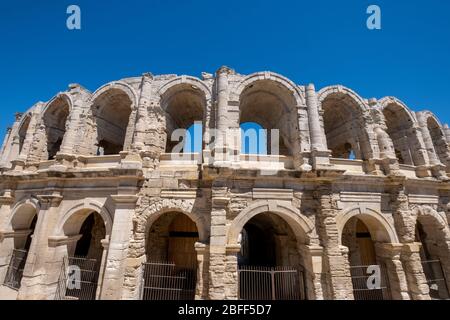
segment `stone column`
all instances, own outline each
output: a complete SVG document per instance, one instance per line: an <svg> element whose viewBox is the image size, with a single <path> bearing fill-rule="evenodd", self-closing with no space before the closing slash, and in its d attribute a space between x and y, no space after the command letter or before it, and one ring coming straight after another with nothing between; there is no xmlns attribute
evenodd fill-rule
<svg viewBox="0 0 450 320"><path fill-rule="evenodd" d="M141 85L141 89L140 96L138 104L136 126L133 141L133 149L143 151L145 151L145 140L147 124L147 110L150 106L151 94L152 75L148 73L142 74Z"/></svg>
<svg viewBox="0 0 450 320"><path fill-rule="evenodd" d="M230 164L229 154L230 150L228 143L231 137L230 138L228 110L229 88L228 75L232 73L232 70L227 67L223 66L216 71L217 104L216 102L216 133L214 149L214 166L226 166Z"/></svg>
<svg viewBox="0 0 450 320"><path fill-rule="evenodd" d="M239 296L238 266L238 255L242 247L238 244L236 245L227 245L226 248L225 269L224 282L225 295L225 299L230 300L237 300Z"/></svg>
<svg viewBox="0 0 450 320"><path fill-rule="evenodd" d="M210 241L209 264L209 299L222 300L226 298L225 291L225 283L224 283L226 259L226 244L227 240L226 231L226 210L229 200L226 187L213 187L212 194L211 228Z"/></svg>
<svg viewBox="0 0 450 320"><path fill-rule="evenodd" d="M429 289L425 275L423 269L421 262L420 254L420 250L421 244L416 242L414 243L410 243L404 244L402 250L401 254L401 258L405 271L410 293L413 300L430 300Z"/></svg>
<svg viewBox="0 0 450 320"><path fill-rule="evenodd" d="M34 161L38 161L41 157L39 151L43 152L38 147L42 142L43 139L45 139L45 127L40 124L40 115L41 109L44 104L40 102L32 112L29 125L23 144L22 149L19 155L18 160L25 162L29 160ZM37 135L38 130L40 134ZM39 141L41 143L35 143Z"/></svg>
<svg viewBox="0 0 450 320"><path fill-rule="evenodd" d="M122 298L122 290L126 265L125 264L128 248L133 226L132 219L138 198L138 196L134 195L123 194L121 195L111 195L116 207L114 215L114 219L110 238L109 247L103 279L103 286L99 297L103 300L117 300Z"/></svg>
<svg viewBox="0 0 450 320"><path fill-rule="evenodd" d="M429 132L426 120L424 114L420 113L416 113L418 120L423 139L427 152L429 160L429 164L433 173L437 177L445 177L446 175L445 171L445 167L438 158L436 151L434 147L433 141Z"/></svg>
<svg viewBox="0 0 450 320"><path fill-rule="evenodd" d="M346 247L340 246L339 235L336 221L336 217L338 212L337 203L330 186L322 186L319 190L317 196L318 196L320 205L317 216L318 232L323 248L323 267L324 273L328 276L326 288L324 291L324 299L333 299L344 300L353 299L353 290L350 273L348 266L348 260L345 254Z"/></svg>
<svg viewBox="0 0 450 320"><path fill-rule="evenodd" d="M197 264L198 262L197 271L197 278L196 291L195 300L204 300L208 298L208 275L209 253L209 245L199 242L195 242L195 248L197 255Z"/></svg>
<svg viewBox="0 0 450 320"><path fill-rule="evenodd" d="M9 168L10 164L8 161L8 154L9 154L12 143L13 137L11 136L12 128L8 127L6 131L5 137L2 146L0 150L0 169L3 167Z"/></svg>
<svg viewBox="0 0 450 320"><path fill-rule="evenodd" d="M323 247L316 245L299 245L299 251L303 261L304 272L305 276L305 281L307 296L308 300L324 300L324 295L322 287L323 267Z"/></svg>
<svg viewBox="0 0 450 320"><path fill-rule="evenodd" d="M401 253L403 246L402 244L390 243L377 243L375 246L376 251L377 259L386 266L387 280L390 282L388 283L390 290L391 296L393 300L410 300L410 296L408 290L408 286L405 272L404 271L401 259Z"/></svg>
<svg viewBox="0 0 450 320"><path fill-rule="evenodd" d="M98 280L96 292L96 300L100 299L101 293L103 286L104 275L106 266L107 257L109 246L109 237L107 234L106 238L101 240L101 244L103 248L100 264L100 267L98 275Z"/></svg>
<svg viewBox="0 0 450 320"><path fill-rule="evenodd" d="M79 152L78 148L81 143L82 138L81 121L81 116L85 102L83 95L81 86L77 84L71 84L69 87L71 96L73 100L73 104L69 116L66 121L66 129L60 149L59 153L62 154L72 155Z"/></svg>
<svg viewBox="0 0 450 320"><path fill-rule="evenodd" d="M18 300L36 300L47 299L48 291L46 285L50 272L54 272L58 273L59 271L48 269L47 261L49 246L49 236L54 229L59 217L58 212L63 197L56 193L52 195L42 195L38 197L41 207L39 214L38 212L37 220L28 255L23 274L22 284L18 294Z"/></svg>
<svg viewBox="0 0 450 320"><path fill-rule="evenodd" d="M319 105L315 88L313 84L309 84L306 88L306 102L308 109L308 117L310 132L311 145L311 149L313 164L313 169L319 168L324 165L326 166L330 164L329 159L331 152L327 148L327 144L326 139L325 132L321 124L318 105Z"/></svg>

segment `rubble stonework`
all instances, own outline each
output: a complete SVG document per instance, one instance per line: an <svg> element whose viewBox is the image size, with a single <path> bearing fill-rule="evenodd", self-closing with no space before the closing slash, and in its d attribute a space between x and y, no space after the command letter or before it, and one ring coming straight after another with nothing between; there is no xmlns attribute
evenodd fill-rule
<svg viewBox="0 0 450 320"><path fill-rule="evenodd" d="M450 288L450 183L450 130L429 111L414 112L396 97L366 100L350 89L337 85L318 90L312 85L299 85L273 71L243 75L223 66L214 75L203 72L202 77L146 74L109 83L92 93L76 83L47 102L39 102L22 114L16 114L16 120L5 136L0 155L0 284L5 283L16 250L26 250L21 282L17 288L5 285L0 286L0 299L56 299L64 259L79 254L97 260L98 282L94 293L96 299L138 299L142 297L143 263L155 260L194 263L196 272L195 299L239 299L239 270L253 237L262 232L262 250L256 262L303 269L306 299L357 299L351 268L359 264L382 264L389 283L389 297L393 299L429 299L434 297L425 260L440 261L446 281L442 286ZM274 154L268 133L268 155L246 155L240 148L240 124L253 121L268 131L275 130L279 133L278 154ZM177 129L186 129L196 121L202 122L202 152L181 155L172 151L177 142L170 139Z"/></svg>

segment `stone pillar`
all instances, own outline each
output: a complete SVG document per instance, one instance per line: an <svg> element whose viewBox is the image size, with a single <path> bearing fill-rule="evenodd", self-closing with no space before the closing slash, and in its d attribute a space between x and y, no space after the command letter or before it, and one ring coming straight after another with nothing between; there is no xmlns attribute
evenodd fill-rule
<svg viewBox="0 0 450 320"><path fill-rule="evenodd" d="M10 151L11 146L13 137L11 136L12 128L8 127L6 131L5 137L2 146L0 150L0 169L3 167L7 167L7 169L10 165L11 164L7 161L8 159L8 155Z"/></svg>
<svg viewBox="0 0 450 320"><path fill-rule="evenodd" d="M199 242L195 242L195 248L197 255L197 264L198 262L197 271L197 278L196 291L195 300L206 300L208 297L208 275L209 253L209 245Z"/></svg>
<svg viewBox="0 0 450 320"><path fill-rule="evenodd" d="M386 270L391 296L393 300L410 300L406 275L404 271L401 259L401 253L403 246L402 244L390 243L377 243L375 247L377 258L380 262L386 266Z"/></svg>
<svg viewBox="0 0 450 320"><path fill-rule="evenodd" d="M20 143L19 130L20 124L22 117L23 113L16 113L15 116L15 121L11 130L10 137L8 143L6 146L5 150L3 150L3 154L5 161L5 165L9 166L10 168L10 164L13 160L17 160L21 152L20 147ZM26 134L28 135L28 131L30 131L29 129ZM25 145L25 140L24 143ZM23 151L23 146L22 149Z"/></svg>
<svg viewBox="0 0 450 320"><path fill-rule="evenodd" d="M224 280L225 295L225 299L230 300L237 300L239 296L239 292L238 269L238 255L242 247L238 244L236 245L227 245L226 248L225 269Z"/></svg>
<svg viewBox="0 0 450 320"><path fill-rule="evenodd" d="M324 290L324 299L333 299L344 300L353 299L353 290L350 273L348 266L348 260L345 255L345 247L340 246L339 235L336 221L336 217L338 212L337 204L330 186L325 185L320 188L317 195L320 205L317 217L318 233L323 249L323 268L324 274L328 277L327 281L326 290Z"/></svg>
<svg viewBox="0 0 450 320"><path fill-rule="evenodd" d="M141 89L140 96L138 104L136 126L133 141L133 149L143 151L145 151L145 142L147 123L147 110L150 106L151 94L152 75L148 73L142 74L141 85Z"/></svg>
<svg viewBox="0 0 450 320"><path fill-rule="evenodd" d="M401 258L405 271L410 293L413 300L430 300L429 289L425 275L423 269L421 262L420 254L420 250L421 244L416 242L414 243L410 243L404 244L402 250L401 254Z"/></svg>
<svg viewBox="0 0 450 320"><path fill-rule="evenodd" d="M217 70L216 75L217 98L216 109L216 133L214 149L214 166L227 166L230 162L229 155L230 157L230 147L227 142L230 141L230 126L228 114L229 86L228 77L233 71L227 67L223 66Z"/></svg>
<svg viewBox="0 0 450 320"><path fill-rule="evenodd" d="M37 220L28 255L23 274L22 283L18 295L18 300L36 300L40 300L47 299L48 290L46 286L50 271L51 272L59 273L59 270L48 269L47 260L49 249L49 236L54 229L59 217L58 212L63 197L56 193L52 195L42 195L38 197L41 207L39 214L38 212Z"/></svg>
<svg viewBox="0 0 450 320"><path fill-rule="evenodd" d="M307 297L305 297L309 300L324 300L324 295L322 287L323 265L323 247L316 245L299 245L299 251L303 261L303 265L305 277L305 282Z"/></svg>
<svg viewBox="0 0 450 320"><path fill-rule="evenodd" d="M122 290L126 265L125 264L128 248L133 226L132 219L138 198L138 196L134 195L123 194L121 195L111 195L116 207L114 215L114 219L110 238L109 247L103 279L103 286L99 297L103 300L117 300L122 298Z"/></svg>
<svg viewBox="0 0 450 320"><path fill-rule="evenodd" d="M71 155L76 154L80 151L78 147L81 143L82 138L81 121L81 116L85 102L83 98L82 90L80 85L76 84L71 84L69 88L70 88L70 94L73 100L73 104L68 117L66 121L66 129L60 149L59 153L64 154Z"/></svg>
<svg viewBox="0 0 450 320"><path fill-rule="evenodd" d="M423 139L427 152L429 160L429 164L434 176L439 177L446 177L445 167L438 158L436 151L434 147L433 141L429 132L426 120L424 114L420 113L416 113L418 120Z"/></svg>
<svg viewBox="0 0 450 320"><path fill-rule="evenodd" d="M104 281L104 276L106 265L107 258L109 247L109 237L107 234L106 238L101 240L101 244L103 248L100 264L100 268L99 270L97 287L96 292L96 300L100 299Z"/></svg>
<svg viewBox="0 0 450 320"><path fill-rule="evenodd" d="M329 159L331 152L327 148L327 143L324 129L320 122L320 118L318 105L319 105L315 88L313 84L309 84L306 88L306 102L308 110L308 117L310 132L311 145L311 149L313 164L313 169L319 168L324 165L330 165Z"/></svg>
<svg viewBox="0 0 450 320"><path fill-rule="evenodd" d="M226 187L213 187L212 194L211 228L210 241L209 264L209 298L215 300L222 300L226 298L225 291L225 283L224 283L226 259L226 244L227 240L226 231L226 210L229 200Z"/></svg>
<svg viewBox="0 0 450 320"><path fill-rule="evenodd" d="M22 149L18 157L19 161L25 162L29 160L29 157L33 158L33 161L37 161L41 158L41 154L37 154L39 148L35 142L35 137L36 131L40 130L44 132L39 135L39 139L45 139L45 128L41 128L39 124L39 119L40 113L43 103L40 103L32 112L29 125L23 144Z"/></svg>

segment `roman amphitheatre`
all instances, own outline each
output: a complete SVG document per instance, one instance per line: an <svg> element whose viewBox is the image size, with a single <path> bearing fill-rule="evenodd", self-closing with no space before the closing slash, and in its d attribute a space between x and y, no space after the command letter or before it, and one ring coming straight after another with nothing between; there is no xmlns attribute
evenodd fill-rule
<svg viewBox="0 0 450 320"><path fill-rule="evenodd" d="M77 300L113 299L156 300L200 299L287 300L410 300L448 299L450 284L450 130L431 111L414 111L396 97L363 98L351 89L340 85L317 88L311 84L297 84L274 71L242 75L227 67L221 67L214 74L202 72L201 77L145 74L108 83L92 92L77 84L70 84L66 91L57 93L50 101L37 103L23 113L18 113L3 141L0 158L0 299ZM267 134L258 137L266 147L264 152L252 153L242 146L242 124L252 124ZM200 147L175 152L174 132L191 128L195 123L199 126L196 138Z"/></svg>

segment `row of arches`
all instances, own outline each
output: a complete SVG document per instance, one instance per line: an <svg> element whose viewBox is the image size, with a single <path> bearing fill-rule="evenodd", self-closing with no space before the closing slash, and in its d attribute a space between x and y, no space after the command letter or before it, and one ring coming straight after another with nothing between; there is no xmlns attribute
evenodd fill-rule
<svg viewBox="0 0 450 320"><path fill-rule="evenodd" d="M317 93L319 111L322 116L326 146L331 152L331 157L338 158L367 160L376 157L376 150L379 146L372 132L374 123L371 113L372 108L380 111L386 132L392 143L393 152L400 164L419 166L427 163L425 152L434 153L442 164L447 165L449 158L449 149L442 126L430 112L425 114L425 124L419 124L414 114L398 99L388 97L379 101L378 106L369 106L366 101L350 90L339 86L324 88ZM308 130L302 109L306 104L298 87L283 77L273 75L263 77L258 74L248 77L230 90L229 104L239 104L239 115L236 123L231 122L227 124L229 128L241 128L241 153L276 154L291 156L308 150L309 134L303 132ZM211 106L212 96L211 91L198 79L190 77L173 79L157 92L160 97L159 104L163 113L162 126L165 133L165 151L170 154L183 138L183 152L199 152L212 142L210 132L220 119ZM134 135L138 97L134 89L125 83L118 82L104 86L96 91L87 102L91 107L83 112L91 116L88 128L77 138L87 145L88 152L93 155L111 155L130 148ZM41 117L44 130L45 142L42 148L41 160L53 159L63 144L69 117L72 112L73 102L67 94L60 94L44 106ZM31 118L28 112L23 118L17 134L19 139L19 153L22 149ZM431 145L424 144L420 127L425 126L431 138ZM187 130L188 136L174 134L178 129ZM278 131L275 137L271 133L274 129Z"/></svg>
<svg viewBox="0 0 450 320"><path fill-rule="evenodd" d="M237 216L229 229L228 245L239 244L240 249L236 259L238 275L242 277L241 283L251 283L256 279L242 276L247 271L276 274L276 270L301 272L287 279L280 278L272 284L282 286L276 290L268 290L276 293L279 299L292 297L292 288L303 291L296 298L316 298L312 276L314 272L310 255L300 248L311 244L314 225L294 208L264 201L246 209ZM185 278L190 280L185 282L171 282L170 286L181 285L184 299L195 298L199 264L196 243L207 241L208 233L206 226L194 213L172 208L156 213L148 219L145 230L145 264L151 267L144 276L144 288L152 288L153 292L147 292L141 297L164 298L154 289L154 277ZM381 215L368 209L356 207L341 214L337 221L340 243L348 248L348 261L355 298L365 298L360 294L367 288L361 288L361 277L366 282L365 268L372 265L381 266L384 286L371 295L371 299L388 299L394 297L388 282L397 275L389 274L395 271L385 265L392 262L380 253L378 245L399 243L394 227ZM98 299L101 289L102 271L105 267L105 242L111 233L110 216L104 208L88 205L75 207L58 222L56 233L74 240L65 242L63 255L81 268L83 283L81 290L83 299ZM416 217L415 241L422 244L420 254L423 270L430 289L431 297L437 299L449 299L448 283L445 279L445 273L450 267L439 263L450 261L450 252L448 246L450 235L448 227L435 211L430 208L417 208L414 213ZM36 201L26 201L16 207L8 224L12 237L3 238L0 251L3 257L7 256L23 271L32 242L40 207ZM19 288L22 274L11 278L10 271L2 270L5 285ZM254 298L265 297L260 289L254 288ZM18 264L12 260L18 258L17 251L26 253ZM165 288L170 284L158 282L162 290L179 288ZM76 290L67 290L64 295L78 295ZM240 295L250 294L241 287L237 289ZM298 286L286 286L293 280L300 282ZM172 299L178 296L164 296ZM88 260L91 264L86 268Z"/></svg>

